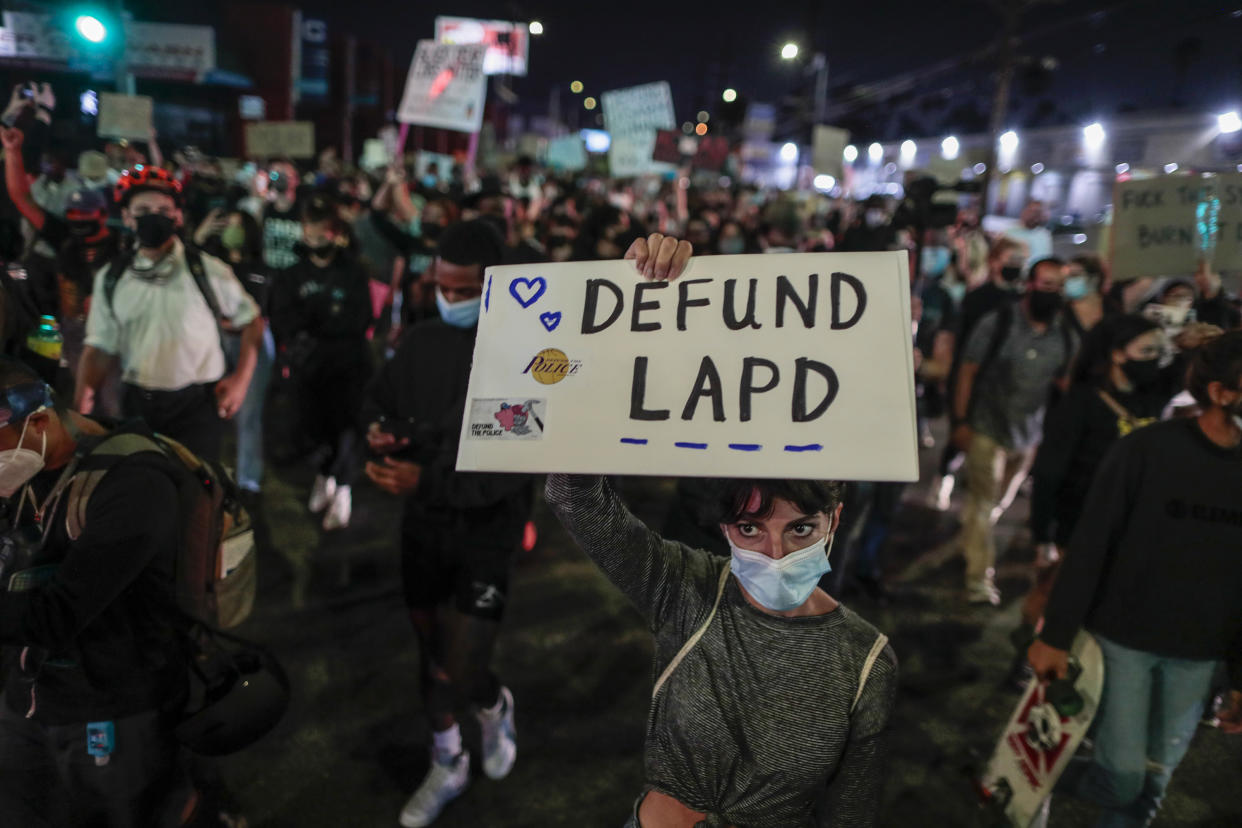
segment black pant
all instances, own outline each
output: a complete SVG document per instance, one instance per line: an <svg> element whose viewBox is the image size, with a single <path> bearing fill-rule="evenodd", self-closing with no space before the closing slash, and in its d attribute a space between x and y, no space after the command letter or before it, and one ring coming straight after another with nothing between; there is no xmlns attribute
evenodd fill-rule
<svg viewBox="0 0 1242 828"><path fill-rule="evenodd" d="M216 463L220 460L223 422L219 417L214 382L171 391L151 391L129 384L124 385L122 408L125 418L141 418L154 431L180 442L202 459Z"/></svg>
<svg viewBox="0 0 1242 828"><path fill-rule="evenodd" d="M152 711L114 720L115 747L106 764L100 766L87 751L87 724L45 725L16 715L0 698L0 825L15 828L50 828L57 825L84 828L163 828L177 825L192 792L177 745L162 714Z"/></svg>
<svg viewBox="0 0 1242 828"><path fill-rule="evenodd" d="M334 478L338 485L352 485L360 468L360 417L370 366L365 360L351 360L346 358L310 365L301 381L299 391L301 423L312 445L329 447L329 452L319 468L320 474Z"/></svg>

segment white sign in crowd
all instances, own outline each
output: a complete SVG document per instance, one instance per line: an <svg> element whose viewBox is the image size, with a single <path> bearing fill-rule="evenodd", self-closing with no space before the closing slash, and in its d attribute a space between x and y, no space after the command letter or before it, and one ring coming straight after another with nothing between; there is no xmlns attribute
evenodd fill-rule
<svg viewBox="0 0 1242 828"><path fill-rule="evenodd" d="M1196 225L1199 203L1209 182L1219 200L1219 229L1213 263L1217 270L1242 270L1242 174L1223 174L1207 179L1196 176L1165 176L1157 178L1134 179L1117 184L1114 200L1114 218L1111 230L1112 268L1115 279L1126 280L1139 277L1189 274L1196 270L1200 257L1201 237Z"/></svg>
<svg viewBox="0 0 1242 828"><path fill-rule="evenodd" d="M458 470L700 476L732 476L913 481L918 473L908 262L905 252L695 257L676 282L644 282L629 261L503 266L488 269L457 464Z"/></svg>
<svg viewBox="0 0 1242 828"><path fill-rule="evenodd" d="M676 120L670 88L668 82L658 82L601 93L601 98L605 127L612 137L608 153L611 173L614 177L628 177L660 172L669 169L669 165L653 161L652 154L658 129L676 129Z"/></svg>
<svg viewBox="0 0 1242 828"><path fill-rule="evenodd" d="M481 129L487 82L483 67L487 46L481 43L456 45L440 43L430 40L420 40L410 67L402 100L396 118L403 123L475 133Z"/></svg>

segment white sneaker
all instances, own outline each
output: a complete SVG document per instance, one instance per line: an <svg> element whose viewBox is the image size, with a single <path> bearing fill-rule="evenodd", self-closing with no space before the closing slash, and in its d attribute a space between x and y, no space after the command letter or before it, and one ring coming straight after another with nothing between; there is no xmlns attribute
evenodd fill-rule
<svg viewBox="0 0 1242 828"><path fill-rule="evenodd" d="M977 605L986 604L993 606L999 606L1001 599L1001 593L990 578L968 584L966 591L966 599L969 604Z"/></svg>
<svg viewBox="0 0 1242 828"><path fill-rule="evenodd" d="M331 531L348 527L352 511L352 494L350 486L341 486L336 491L322 524L324 530Z"/></svg>
<svg viewBox="0 0 1242 828"><path fill-rule="evenodd" d="M400 813L399 822L405 828L420 828L431 825L439 816L446 805L465 791L469 784L469 753L464 750L455 757L443 762L433 757L431 767L419 787L410 798Z"/></svg>
<svg viewBox="0 0 1242 828"><path fill-rule="evenodd" d="M322 512L334 499L337 488L335 478L317 475L315 479L308 505L311 512L316 513Z"/></svg>
<svg viewBox="0 0 1242 828"><path fill-rule="evenodd" d="M495 712L484 710L476 711L481 728L483 755L483 770L490 779L499 780L507 777L516 761L516 750L514 716L514 701L510 690L502 685L500 693L500 710Z"/></svg>
<svg viewBox="0 0 1242 828"><path fill-rule="evenodd" d="M951 505L951 500L956 481L954 475L948 474L939 479L933 483L933 490L935 501L935 508L939 511L948 511Z"/></svg>

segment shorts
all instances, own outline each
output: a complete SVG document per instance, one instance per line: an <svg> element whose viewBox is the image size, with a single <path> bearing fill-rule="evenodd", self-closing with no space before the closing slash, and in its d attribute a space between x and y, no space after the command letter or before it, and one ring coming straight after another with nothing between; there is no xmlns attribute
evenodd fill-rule
<svg viewBox="0 0 1242 828"><path fill-rule="evenodd" d="M522 497L476 509L431 509L415 504L407 505L402 522L401 538L402 576L406 606L410 609L431 609L451 598L456 609L464 614L495 621L502 619L507 600L512 559L520 544L525 524L530 514L529 502Z"/></svg>

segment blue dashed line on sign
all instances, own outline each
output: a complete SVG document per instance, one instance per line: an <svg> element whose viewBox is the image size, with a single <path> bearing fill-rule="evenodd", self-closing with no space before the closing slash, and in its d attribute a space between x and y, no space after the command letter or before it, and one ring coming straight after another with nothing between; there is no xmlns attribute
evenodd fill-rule
<svg viewBox="0 0 1242 828"><path fill-rule="evenodd" d="M490 274L488 277L484 300L484 308L485 312L490 311L490 295L493 277Z"/></svg>
<svg viewBox="0 0 1242 828"><path fill-rule="evenodd" d="M734 450L752 452L761 450L762 446L759 444L748 444L730 443L729 448Z"/></svg>
<svg viewBox="0 0 1242 828"><path fill-rule="evenodd" d="M785 445L785 451L790 452L797 452L820 451L824 448L821 444L809 444L805 445Z"/></svg>
<svg viewBox="0 0 1242 828"><path fill-rule="evenodd" d="M684 442L675 442L674 445L679 448L700 449L698 450L706 449L709 445L706 443Z"/></svg>
<svg viewBox="0 0 1242 828"><path fill-rule="evenodd" d="M637 445L645 445L649 442L647 439L635 438L621 438L620 442L624 444Z"/></svg>

